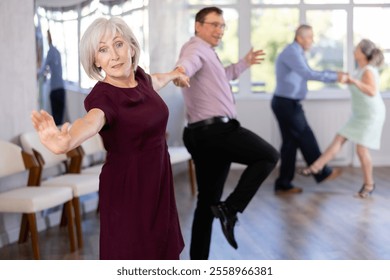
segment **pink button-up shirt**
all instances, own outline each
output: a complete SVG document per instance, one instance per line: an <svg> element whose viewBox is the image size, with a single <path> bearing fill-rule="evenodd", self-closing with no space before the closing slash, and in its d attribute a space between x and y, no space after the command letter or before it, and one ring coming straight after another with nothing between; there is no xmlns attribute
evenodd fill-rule
<svg viewBox="0 0 390 280"><path fill-rule="evenodd" d="M187 121L191 123L217 116L226 116L232 118L236 118L236 111L234 98L229 81L237 79L249 66L242 58L238 63L223 67L213 47L199 37L194 36L186 43L182 47L177 65L184 66L186 73L190 78L190 88L183 88L183 94L186 107Z"/></svg>

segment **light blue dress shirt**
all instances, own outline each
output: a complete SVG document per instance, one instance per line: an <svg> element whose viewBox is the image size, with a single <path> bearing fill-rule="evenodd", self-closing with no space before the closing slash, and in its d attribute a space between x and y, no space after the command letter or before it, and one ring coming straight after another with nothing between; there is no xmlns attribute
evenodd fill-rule
<svg viewBox="0 0 390 280"><path fill-rule="evenodd" d="M52 45L50 45L49 50L47 56L40 69L38 73L39 76L42 76L47 66L50 68L50 72L51 76L50 81L50 87L51 91L58 89L64 88L64 83L62 75L62 71L61 56L58 50Z"/></svg>
<svg viewBox="0 0 390 280"><path fill-rule="evenodd" d="M337 81L337 72L328 70L322 71L315 71L311 69L307 63L303 48L295 41L288 45L279 55L276 62L276 88L274 94L277 96L297 100L301 100L305 98L308 92L307 85L307 80L315 80L327 83L332 83Z"/></svg>

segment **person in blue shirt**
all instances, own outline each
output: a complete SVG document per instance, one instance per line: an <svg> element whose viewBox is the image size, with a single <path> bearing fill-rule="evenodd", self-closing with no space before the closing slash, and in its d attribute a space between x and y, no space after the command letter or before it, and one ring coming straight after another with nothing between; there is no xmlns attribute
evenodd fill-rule
<svg viewBox="0 0 390 280"><path fill-rule="evenodd" d="M299 148L306 162L310 166L321 154L320 149L315 136L305 116L301 101L304 100L308 92L307 85L307 80L315 80L327 83L342 82L348 77L345 73L326 70L324 71L315 71L311 69L307 63L304 52L309 50L313 43L313 31L311 26L307 25L300 25L295 32L295 38L293 42L285 47L276 60L276 88L272 99L271 106L274 114L278 122L281 133L282 143L280 152L281 158L279 173L274 185L275 193L301 193L302 189L293 185L292 181L294 177L297 151ZM313 175L317 183L323 182L324 180L333 179L339 175L341 171L337 168L333 169L325 165L321 171Z"/></svg>
<svg viewBox="0 0 390 280"><path fill-rule="evenodd" d="M50 72L50 101L52 113L56 126L63 124L64 113L65 105L65 94L64 83L62 75L62 70L61 55L57 48L52 44L52 40L51 35L48 29L47 35L49 46L49 50L47 54L46 58L38 72L38 78L46 74L48 69Z"/></svg>

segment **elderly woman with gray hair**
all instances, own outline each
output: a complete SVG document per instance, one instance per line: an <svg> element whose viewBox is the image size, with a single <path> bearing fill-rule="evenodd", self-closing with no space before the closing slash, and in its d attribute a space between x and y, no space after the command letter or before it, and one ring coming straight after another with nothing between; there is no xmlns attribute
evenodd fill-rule
<svg viewBox="0 0 390 280"><path fill-rule="evenodd" d="M80 42L80 56L81 62L88 76L98 81L85 100L84 104L87 112L85 116L75 121L71 127L68 122L59 130L56 126L51 115L44 111L33 112L32 117L33 125L38 132L42 143L54 153L66 153L97 133L101 134L107 153L107 158L100 175L99 191L100 209L100 259L178 259L184 246L176 207L170 161L165 136L168 114L168 108L156 91L175 79L183 86L188 86L189 78L176 70L166 73L148 75L138 64L140 47L133 33L126 23L120 18L98 18L86 30Z"/></svg>
<svg viewBox="0 0 390 280"><path fill-rule="evenodd" d="M355 48L354 55L358 67L353 75L348 77L347 82L351 91L352 111L352 115L347 123L341 129L336 136L331 144L319 158L307 168L299 170L299 174L307 176L320 172L324 165L332 159L340 150L343 144L348 140L356 143L356 152L360 161L363 174L363 185L357 193L358 197L365 198L369 196L375 189L375 185L373 177L373 168L369 149L379 150L382 131L385 119L386 109L383 100L379 91L380 82L378 68L384 63L384 56L382 51L371 41L363 38Z"/></svg>

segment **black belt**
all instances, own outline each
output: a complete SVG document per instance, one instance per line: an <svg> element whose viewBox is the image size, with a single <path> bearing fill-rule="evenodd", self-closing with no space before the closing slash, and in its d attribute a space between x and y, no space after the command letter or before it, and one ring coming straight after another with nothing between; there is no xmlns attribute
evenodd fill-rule
<svg viewBox="0 0 390 280"><path fill-rule="evenodd" d="M218 123L228 123L231 119L228 117L224 116L220 116L218 117L214 117L203 120L196 122L187 124L187 127L190 128L204 127L205 126Z"/></svg>

